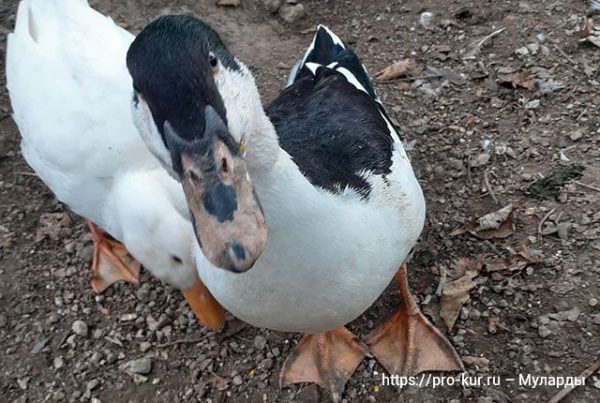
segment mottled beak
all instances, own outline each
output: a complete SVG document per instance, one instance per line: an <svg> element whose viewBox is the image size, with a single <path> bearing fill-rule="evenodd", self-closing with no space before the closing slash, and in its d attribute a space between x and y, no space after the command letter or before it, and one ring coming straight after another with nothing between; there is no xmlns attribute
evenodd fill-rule
<svg viewBox="0 0 600 403"><path fill-rule="evenodd" d="M233 142L221 117L209 105L205 110L206 128L201 146L181 149L181 179L187 202L192 215L197 239L204 254L211 263L221 268L235 272L244 272L251 269L265 248L267 240L267 229L265 217L250 180L245 161L239 149L239 145Z"/></svg>

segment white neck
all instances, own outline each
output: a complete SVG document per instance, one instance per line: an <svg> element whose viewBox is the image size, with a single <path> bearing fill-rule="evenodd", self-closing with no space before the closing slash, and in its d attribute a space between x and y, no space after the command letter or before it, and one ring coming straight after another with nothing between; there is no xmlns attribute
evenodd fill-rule
<svg viewBox="0 0 600 403"><path fill-rule="evenodd" d="M330 221L336 228L349 226L353 228L349 233L357 233L362 227L369 228L374 224L368 220L378 219L369 215L369 211L380 217L380 208L398 211L396 223L382 223L386 225L404 225L402 233L408 238L416 240L421 231L424 214L422 193L402 145L398 143L393 159L396 175L392 179L395 183L389 191L381 188L387 188L377 177L369 180L375 194L369 201L361 200L355 192L348 189L342 197L314 187L301 172L288 153L281 149L276 131L264 110L253 76L244 64L238 61L241 67L239 71L225 70L215 79L225 105L230 133L238 140L244 139L247 146L246 158L248 170L261 202L269 215L274 211L289 214L301 211L300 222L310 219ZM285 221L294 219L290 216L280 218ZM356 212L356 216L352 217L352 212ZM269 205L275 208L269 209Z"/></svg>

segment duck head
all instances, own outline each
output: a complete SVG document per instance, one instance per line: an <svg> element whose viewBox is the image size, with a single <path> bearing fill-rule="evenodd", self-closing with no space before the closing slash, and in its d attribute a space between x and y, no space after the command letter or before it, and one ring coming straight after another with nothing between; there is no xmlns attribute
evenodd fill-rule
<svg viewBox="0 0 600 403"><path fill-rule="evenodd" d="M147 25L133 42L127 54L127 65L133 80L132 110L134 122L150 150L173 176L181 182L191 214L196 237L205 256L216 266L235 272L243 272L251 268L266 246L267 232L265 217L252 185L244 156L245 145L241 138L232 136L222 95L216 83L222 75L233 74L241 68L237 61L228 51L214 30L200 20L185 16L164 16Z"/></svg>

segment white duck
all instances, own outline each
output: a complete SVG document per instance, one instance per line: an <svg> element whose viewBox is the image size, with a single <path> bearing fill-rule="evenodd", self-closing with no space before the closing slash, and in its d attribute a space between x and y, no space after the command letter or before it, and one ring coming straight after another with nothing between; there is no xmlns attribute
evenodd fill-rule
<svg viewBox="0 0 600 403"><path fill-rule="evenodd" d="M179 184L171 178L150 153L134 128L128 106L131 95L131 81L125 65L126 52L134 36L90 8L86 0L24 0L19 5L15 30L8 38L7 61L7 82L15 118L22 136L22 151L26 160L58 198L78 214L95 223L91 225L94 242L93 287L99 293L116 280L137 281L139 266L126 251L157 277L181 289L196 315L210 328L221 329L224 323L224 311L199 281L191 249L194 237L185 200ZM128 248L107 237L105 231Z"/></svg>
<svg viewBox="0 0 600 403"><path fill-rule="evenodd" d="M197 234L196 257L201 278L220 303L235 315L256 326L308 333L283 366L282 384L310 381L326 385L337 399L345 382L362 360L366 348L343 326L364 312L384 290L397 272L403 303L400 311L366 340L377 358L394 374L415 374L424 370L455 370L463 367L448 341L424 318L409 293L404 262L420 234L425 218L425 201L404 148L372 86L370 78L355 53L327 28L321 26L285 91L264 111L252 74L245 65L230 54L213 28L193 17L165 16L148 25L138 36L128 51L127 61L134 88L132 108L136 125L152 152L182 182ZM266 243L265 217L269 239Z"/></svg>

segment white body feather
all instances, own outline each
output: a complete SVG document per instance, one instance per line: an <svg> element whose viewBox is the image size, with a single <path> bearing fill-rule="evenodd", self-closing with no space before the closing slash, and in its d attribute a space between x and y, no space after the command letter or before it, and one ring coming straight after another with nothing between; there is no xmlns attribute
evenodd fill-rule
<svg viewBox="0 0 600 403"><path fill-rule="evenodd" d="M371 186L371 194L368 200L363 200L350 188L341 196L315 188L301 173L289 155L279 147L275 129L265 114L251 73L240 63L242 72L230 71L216 79L226 108L230 131L238 140L244 135L247 142L247 162L250 175L265 213L269 232L267 247L252 269L244 273L233 273L212 268L196 244L195 249L201 279L224 307L239 318L256 326L278 330L315 333L334 329L352 321L370 307L388 285L416 242L423 228L425 217L425 203L422 191L398 136L391 126L389 135L395 140L391 170L386 184L381 176L365 172L365 178Z"/></svg>
<svg viewBox="0 0 600 403"><path fill-rule="evenodd" d="M125 63L126 52L133 39L132 35L89 7L85 0L25 0L20 3L15 32L9 35L7 54L7 81L15 119L22 135L22 151L26 160L59 199L80 215L96 223L125 245L135 258L156 276L180 288L190 288L197 276L191 249L193 234L180 184L173 180L150 153L138 134L130 116L131 81ZM176 255L182 263L172 259Z"/></svg>

